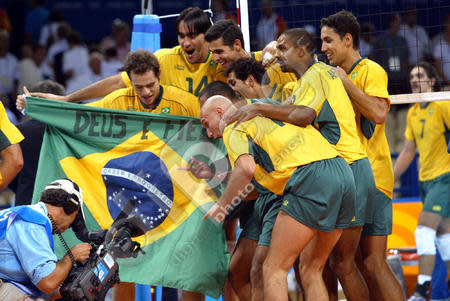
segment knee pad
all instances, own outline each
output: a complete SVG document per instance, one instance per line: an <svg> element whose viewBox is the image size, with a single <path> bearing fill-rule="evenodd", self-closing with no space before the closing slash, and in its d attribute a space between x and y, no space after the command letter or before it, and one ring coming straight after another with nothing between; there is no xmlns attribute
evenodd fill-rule
<svg viewBox="0 0 450 301"><path fill-rule="evenodd" d="M417 248L417 252L419 256L426 255L435 255L436 253L435 241L436 235L436 230L426 226L418 225L414 233L415 235L415 239Z"/></svg>
<svg viewBox="0 0 450 301"><path fill-rule="evenodd" d="M442 258L444 262L450 261L450 233L445 233L447 234L440 235L436 237L436 245Z"/></svg>

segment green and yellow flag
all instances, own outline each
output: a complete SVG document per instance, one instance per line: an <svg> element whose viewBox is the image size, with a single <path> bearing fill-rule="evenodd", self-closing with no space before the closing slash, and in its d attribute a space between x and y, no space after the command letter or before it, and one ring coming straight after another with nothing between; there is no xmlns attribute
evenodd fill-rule
<svg viewBox="0 0 450 301"><path fill-rule="evenodd" d="M135 258L120 260L119 265L121 281L164 286L204 293L216 298L220 295L228 272L229 255L222 226L210 220L203 221L204 214L217 199L216 189L220 184L197 179L184 169L191 157L205 156L212 162L226 162L223 146L208 139L198 119L128 111L120 111L27 97L26 114L47 124L41 151L33 198L36 202L44 186L54 180L67 177L75 181L82 189L85 204L88 210L87 219L88 229L109 228L114 220L130 201L135 205L131 213L140 217L147 228L146 234L137 238L146 253ZM64 236L74 243L74 233ZM61 256L66 251L59 246Z"/></svg>

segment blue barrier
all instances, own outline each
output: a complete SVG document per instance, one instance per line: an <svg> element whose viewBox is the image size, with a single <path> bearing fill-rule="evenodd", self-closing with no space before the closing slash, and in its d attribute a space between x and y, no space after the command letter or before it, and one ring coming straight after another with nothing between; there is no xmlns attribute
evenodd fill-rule
<svg viewBox="0 0 450 301"><path fill-rule="evenodd" d="M399 193L401 198L408 197L418 197L420 192L419 186L418 173L418 154L416 153L415 157L410 165L400 178L400 186L394 189L394 193L395 192ZM400 154L396 153L391 154L392 159L396 159Z"/></svg>

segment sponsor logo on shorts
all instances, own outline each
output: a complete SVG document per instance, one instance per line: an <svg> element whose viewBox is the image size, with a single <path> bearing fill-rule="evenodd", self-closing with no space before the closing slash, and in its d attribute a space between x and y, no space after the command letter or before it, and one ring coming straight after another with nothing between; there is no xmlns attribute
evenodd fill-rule
<svg viewBox="0 0 450 301"><path fill-rule="evenodd" d="M283 202L283 206L288 206L289 201L288 200L284 200Z"/></svg>
<svg viewBox="0 0 450 301"><path fill-rule="evenodd" d="M432 211L434 211L438 212L442 211L442 207L439 205L435 205L432 207Z"/></svg>
<svg viewBox="0 0 450 301"><path fill-rule="evenodd" d="M351 221L351 222L355 222L356 220L356 216L353 216L352 220Z"/></svg>

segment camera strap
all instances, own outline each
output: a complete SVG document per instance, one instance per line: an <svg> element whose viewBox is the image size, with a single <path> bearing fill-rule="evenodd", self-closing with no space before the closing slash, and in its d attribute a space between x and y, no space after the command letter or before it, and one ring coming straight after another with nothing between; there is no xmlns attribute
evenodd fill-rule
<svg viewBox="0 0 450 301"><path fill-rule="evenodd" d="M57 234L59 239L63 245L66 250L69 257L71 259L72 265L75 265L76 263L74 256L64 239L52 216L49 213L48 216L50 220L55 233Z"/></svg>

